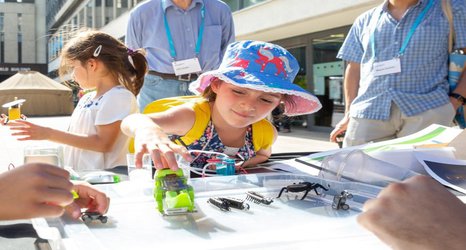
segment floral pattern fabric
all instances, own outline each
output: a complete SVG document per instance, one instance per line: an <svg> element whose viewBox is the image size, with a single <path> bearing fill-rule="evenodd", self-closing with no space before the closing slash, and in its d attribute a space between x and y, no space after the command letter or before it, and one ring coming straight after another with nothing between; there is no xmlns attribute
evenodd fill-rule
<svg viewBox="0 0 466 250"><path fill-rule="evenodd" d="M197 140L188 146L187 145L188 150L197 150L217 152L224 153L226 146L222 142L220 138L211 121L210 120L208 125L202 136ZM245 143L238 151L235 155L229 156L233 158L237 161L241 162L246 161L256 155L252 141L252 126L248 126L245 137ZM207 154L203 153L193 153L194 160L191 162L191 166L197 168L203 168L207 161L207 160L212 158L212 155Z"/></svg>

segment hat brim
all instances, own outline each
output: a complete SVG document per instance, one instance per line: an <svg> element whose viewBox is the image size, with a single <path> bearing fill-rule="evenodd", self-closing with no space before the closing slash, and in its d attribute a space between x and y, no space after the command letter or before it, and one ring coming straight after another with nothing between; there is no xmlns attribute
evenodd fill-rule
<svg viewBox="0 0 466 250"><path fill-rule="evenodd" d="M218 78L233 85L237 86L270 93L278 93L288 95L290 98L285 99L285 109L284 114L288 116L294 116L308 114L316 112L322 107L318 98L299 86L288 81L279 76L264 74L252 75L247 73L243 68L237 67L229 67L228 69L222 70L214 70L201 74L198 79L190 84L189 89L192 93L200 94L211 84L212 78Z"/></svg>

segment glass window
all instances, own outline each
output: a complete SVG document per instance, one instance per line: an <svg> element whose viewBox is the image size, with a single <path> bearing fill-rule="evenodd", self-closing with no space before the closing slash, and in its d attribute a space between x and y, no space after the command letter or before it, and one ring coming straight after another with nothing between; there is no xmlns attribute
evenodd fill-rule
<svg viewBox="0 0 466 250"><path fill-rule="evenodd" d="M78 18L78 17L76 14L72 19L72 25L74 29L79 29Z"/></svg>
<svg viewBox="0 0 466 250"><path fill-rule="evenodd" d="M244 8L260 3L266 0L243 0L243 8Z"/></svg>
<svg viewBox="0 0 466 250"><path fill-rule="evenodd" d="M315 125L322 126L331 126L340 120L341 117L337 117L335 113L339 114L344 112L343 79L344 68L343 63L340 59L336 59L336 56L344 40L344 33L336 33L324 37L312 39L313 52L313 74L314 92L321 102L324 107L315 114Z"/></svg>
<svg viewBox="0 0 466 250"><path fill-rule="evenodd" d="M106 0L105 3L105 12L104 25L108 24L108 23L114 19L113 14L113 0Z"/></svg>
<svg viewBox="0 0 466 250"><path fill-rule="evenodd" d="M94 28L93 19L93 12L94 10L93 5L93 1L90 1L86 6L86 20L87 18L86 25L89 27Z"/></svg>
<svg viewBox="0 0 466 250"><path fill-rule="evenodd" d="M79 19L78 27L86 27L86 22L85 22L86 20L84 14L84 8L83 8L79 11L78 16L79 16L78 21Z"/></svg>
<svg viewBox="0 0 466 250"><path fill-rule="evenodd" d="M95 0L95 5L94 12L95 16L94 21L94 27L92 27L97 29L103 26L102 21L102 4L101 0Z"/></svg>
<svg viewBox="0 0 466 250"><path fill-rule="evenodd" d="M292 48L287 49L297 60L300 67L297 75L294 80L294 83L300 86L305 89L308 89L307 83L306 72L306 47L302 46L304 47L300 47ZM281 122L285 131L290 125L290 124L299 125L303 126L306 120L306 116L302 116L288 117L284 115L281 118L280 122Z"/></svg>
<svg viewBox="0 0 466 250"><path fill-rule="evenodd" d="M20 33L18 33L18 63L22 63L22 34Z"/></svg>
<svg viewBox="0 0 466 250"><path fill-rule="evenodd" d="M0 11L0 32L3 32L4 30L4 13L1 13Z"/></svg>
<svg viewBox="0 0 466 250"><path fill-rule="evenodd" d="M117 12L117 16L120 16L121 15L128 10L128 0L117 0L116 2Z"/></svg>
<svg viewBox="0 0 466 250"><path fill-rule="evenodd" d="M240 9L240 4L239 0L224 0L224 2L228 5L229 5L230 8L232 12L234 12Z"/></svg>
<svg viewBox="0 0 466 250"><path fill-rule="evenodd" d="M22 20L22 15L23 14L19 13L17 15L18 31L19 32L21 32Z"/></svg>
<svg viewBox="0 0 466 250"><path fill-rule="evenodd" d="M248 7L265 1L266 0L224 0L224 2L228 4L230 7L232 12L234 12Z"/></svg>
<svg viewBox="0 0 466 250"><path fill-rule="evenodd" d="M4 59L4 51L5 53L4 44L5 46L4 41L4 33L2 32L0 32L0 63L4 63L5 62Z"/></svg>
<svg viewBox="0 0 466 250"><path fill-rule="evenodd" d="M127 8L128 6L128 4L129 0L117 0L117 8Z"/></svg>

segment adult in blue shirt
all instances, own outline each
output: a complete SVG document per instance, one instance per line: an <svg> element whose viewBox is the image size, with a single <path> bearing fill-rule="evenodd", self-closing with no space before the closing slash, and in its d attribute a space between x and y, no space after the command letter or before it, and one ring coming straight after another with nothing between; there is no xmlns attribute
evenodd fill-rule
<svg viewBox="0 0 466 250"><path fill-rule="evenodd" d="M126 43L129 48L142 48L146 50L148 63L150 72L146 75L144 84L137 98L140 110L143 111L146 105L155 100L163 98L191 94L188 89L189 83L195 80L200 73L218 68L228 44L234 41L235 34L232 15L229 6L218 0L152 0L141 3L131 11L126 34Z"/></svg>
<svg viewBox="0 0 466 250"><path fill-rule="evenodd" d="M434 123L450 126L456 109L462 104L461 96L466 97L466 77L462 78L454 91L455 95L449 97L447 77L448 73L448 60L449 24L442 7L442 0L388 0L381 5L368 11L357 18L337 56L347 62L344 82L346 103L345 116L331 133L331 140L336 142L336 137L345 131L344 147L405 136L418 131ZM455 49L466 48L466 4L464 0L451 0L455 36Z"/></svg>

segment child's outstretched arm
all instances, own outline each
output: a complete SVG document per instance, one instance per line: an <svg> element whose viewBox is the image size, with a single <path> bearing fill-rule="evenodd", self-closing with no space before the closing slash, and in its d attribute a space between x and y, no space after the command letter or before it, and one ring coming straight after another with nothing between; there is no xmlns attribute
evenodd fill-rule
<svg viewBox="0 0 466 250"><path fill-rule="evenodd" d="M117 121L106 125L96 125L97 134L76 134L37 125L27 121L21 120L16 120L8 123L13 136L17 136L19 141L30 140L48 140L63 144L69 145L75 147L100 152L107 152L111 151L114 144L120 131L120 127L121 121Z"/></svg>
<svg viewBox="0 0 466 250"><path fill-rule="evenodd" d="M126 135L134 137L135 153L135 163L137 167L142 166L142 156L146 153L150 154L155 166L157 169L170 168L174 170L178 169L175 154L181 154L186 160L190 161L191 157L186 148L171 141L167 134L176 135L185 135L192 127L195 121L195 115L193 110L187 107L178 106L163 112L146 115L142 114L134 114L129 116L124 119L121 125L121 129Z"/></svg>
<svg viewBox="0 0 466 250"><path fill-rule="evenodd" d="M47 164L39 163L31 163L0 174L0 220L25 219L40 217L55 217L63 214L65 206L73 201L73 197L71 193L73 185L69 180L69 173L65 170L58 167Z"/></svg>
<svg viewBox="0 0 466 250"><path fill-rule="evenodd" d="M241 167L248 167L257 165L268 160L272 153L272 152L271 148L267 149L262 149L257 152L256 151L256 156L251 158L242 164Z"/></svg>

